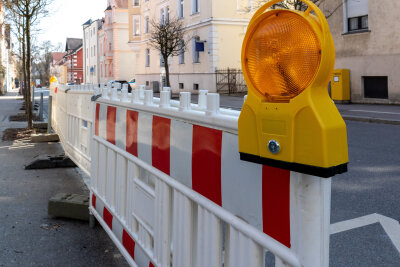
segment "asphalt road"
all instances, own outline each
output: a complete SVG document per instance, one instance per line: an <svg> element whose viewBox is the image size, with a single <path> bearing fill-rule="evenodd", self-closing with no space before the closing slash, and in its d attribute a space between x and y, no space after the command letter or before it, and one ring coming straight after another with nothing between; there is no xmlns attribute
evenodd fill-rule
<svg viewBox="0 0 400 267"><path fill-rule="evenodd" d="M336 223L376 213L400 221L400 207L399 203L400 191L400 126L394 125L347 121L349 153L349 172L332 178L331 223ZM331 235L330 253L330 260L331 266L400 266L400 251L393 244L392 239L400 240L400 231L391 235L385 232L380 223L375 223Z"/></svg>

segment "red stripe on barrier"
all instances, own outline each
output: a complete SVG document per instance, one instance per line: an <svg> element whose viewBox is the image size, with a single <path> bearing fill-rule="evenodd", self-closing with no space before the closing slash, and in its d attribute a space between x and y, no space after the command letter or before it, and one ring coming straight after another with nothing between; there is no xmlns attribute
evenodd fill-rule
<svg viewBox="0 0 400 267"><path fill-rule="evenodd" d="M290 171L267 166L263 166L262 173L262 199L263 221L263 232L288 247L291 248L290 237Z"/></svg>
<svg viewBox="0 0 400 267"><path fill-rule="evenodd" d="M96 195L92 194L92 208L93 206L95 210L96 208Z"/></svg>
<svg viewBox="0 0 400 267"><path fill-rule="evenodd" d="M115 145L115 133L116 115L116 107L108 106L107 109L107 120L106 137L107 141Z"/></svg>
<svg viewBox="0 0 400 267"><path fill-rule="evenodd" d="M122 242L124 247L132 258L134 260L135 242L128 233L127 233L124 228L122 238Z"/></svg>
<svg viewBox="0 0 400 267"><path fill-rule="evenodd" d="M206 197L219 205L222 205L221 192L221 158L222 136L222 131L195 125L193 126L192 155L192 189Z"/></svg>
<svg viewBox="0 0 400 267"><path fill-rule="evenodd" d="M171 120L169 119L156 116L153 116L152 127L152 165L156 168L160 170L169 175L170 173L170 132Z"/></svg>
<svg viewBox="0 0 400 267"><path fill-rule="evenodd" d="M137 157L138 157L137 134L138 136L138 112L130 110L127 111L126 133L126 151L131 154Z"/></svg>
<svg viewBox="0 0 400 267"><path fill-rule="evenodd" d="M155 267L151 261L149 264L149 267Z"/></svg>
<svg viewBox="0 0 400 267"><path fill-rule="evenodd" d="M112 224L113 216L108 210L106 207L104 207L103 212L103 218L104 220L111 230L112 230Z"/></svg>
<svg viewBox="0 0 400 267"><path fill-rule="evenodd" d="M99 125L100 109L100 104L98 103L96 103L95 119L95 135L98 136L99 136Z"/></svg>

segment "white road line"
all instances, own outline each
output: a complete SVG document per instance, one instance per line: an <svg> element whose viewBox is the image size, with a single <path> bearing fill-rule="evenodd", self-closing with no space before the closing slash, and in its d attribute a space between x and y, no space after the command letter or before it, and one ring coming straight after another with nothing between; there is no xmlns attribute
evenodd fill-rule
<svg viewBox="0 0 400 267"><path fill-rule="evenodd" d="M379 219L377 218L377 214L372 214L364 216L357 218L344 221L333 224L331 224L330 229L330 231L331 235L356 228L362 227L365 226L379 222Z"/></svg>
<svg viewBox="0 0 400 267"><path fill-rule="evenodd" d="M381 215L378 214L380 220L379 220L382 226L398 251L400 252L400 226L399 222L391 218Z"/></svg>
<svg viewBox="0 0 400 267"><path fill-rule="evenodd" d="M330 231L331 235L342 232L361 227L369 225L376 223L381 223L382 227L391 240L396 249L400 252L400 226L399 222L391 218L378 214L372 214L349 220L336 223L330 225Z"/></svg>
<svg viewBox="0 0 400 267"><path fill-rule="evenodd" d="M359 110L348 110L346 111L354 112L358 112L373 113L385 114L400 115L400 113L396 112L391 112L375 111ZM343 111L345 111L344 109Z"/></svg>

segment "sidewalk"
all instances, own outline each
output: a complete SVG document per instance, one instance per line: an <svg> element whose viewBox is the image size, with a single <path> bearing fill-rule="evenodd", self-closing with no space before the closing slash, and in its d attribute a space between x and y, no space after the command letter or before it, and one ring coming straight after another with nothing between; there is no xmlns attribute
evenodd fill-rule
<svg viewBox="0 0 400 267"><path fill-rule="evenodd" d="M361 104L336 104L338 109L345 120L368 122L380 123L400 125L400 105L383 105ZM221 107L236 110L240 110L243 104L243 96L238 96L220 95L221 103ZM198 101L198 95L192 95L192 102L197 103Z"/></svg>
<svg viewBox="0 0 400 267"><path fill-rule="evenodd" d="M98 226L94 229L90 229L87 222L83 222L72 220L51 218L47 214L47 206L49 198L60 192L83 194L88 194L88 190L76 168L39 170L24 170L24 166L32 161L40 155L57 155L63 153L62 146L58 143L31 144L27 141L0 141L0 208L1 212L0 221L0 266L127 266L126 262L102 228ZM15 97L16 93L9 93L8 95L0 98L0 138L5 128L18 127L26 127L26 122L9 122L7 117L23 111L19 111L23 99Z"/></svg>
<svg viewBox="0 0 400 267"><path fill-rule="evenodd" d="M345 120L349 120L369 122L382 123L400 125L400 105L383 105L361 104L337 104L338 109Z"/></svg>

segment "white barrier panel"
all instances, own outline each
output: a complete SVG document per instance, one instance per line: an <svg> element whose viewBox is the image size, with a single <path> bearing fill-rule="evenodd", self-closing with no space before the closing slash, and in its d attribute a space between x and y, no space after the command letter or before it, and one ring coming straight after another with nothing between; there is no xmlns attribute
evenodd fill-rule
<svg viewBox="0 0 400 267"><path fill-rule="evenodd" d="M151 91L134 90L132 94L113 92L105 88L96 103L74 101L91 107L94 115L90 170L92 199L90 210L101 223L131 265L146 266L223 266L265 266L265 250L275 254L275 266L328 266L329 260L330 179L323 179L239 160L237 129L238 112L219 108L219 94L203 94L200 105L190 104L190 96L182 94L180 101L171 101L169 92L160 94L161 99L153 98ZM56 114L57 119L80 118L78 114L58 108L62 111ZM55 105L63 107L63 103L75 94L62 92ZM65 129L60 122L57 131L65 131L76 126ZM71 158L76 162L82 159L76 156Z"/></svg>
<svg viewBox="0 0 400 267"><path fill-rule="evenodd" d="M61 85L50 91L53 98L52 121L52 125L59 136L65 152L86 174L90 175L91 153L91 140L92 130L93 112L91 98L93 94L93 90L72 90L71 87Z"/></svg>

